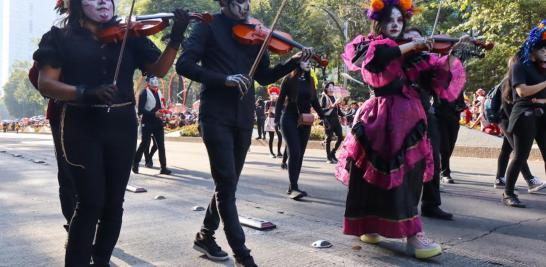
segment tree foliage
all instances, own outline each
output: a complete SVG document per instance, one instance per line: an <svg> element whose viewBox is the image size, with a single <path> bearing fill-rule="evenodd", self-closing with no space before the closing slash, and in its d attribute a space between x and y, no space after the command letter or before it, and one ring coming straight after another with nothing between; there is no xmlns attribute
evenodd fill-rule
<svg viewBox="0 0 546 267"><path fill-rule="evenodd" d="M29 117L42 114L44 113L46 102L44 99L32 85L28 78L28 71L31 65L27 62L17 62L12 66L13 70L8 81L4 87L4 94L3 101L10 115L17 118L25 117Z"/></svg>
<svg viewBox="0 0 546 267"><path fill-rule="evenodd" d="M495 43L495 48L487 53L485 59L467 61L468 80L467 89L474 90L481 87L490 88L500 80L506 71L506 60L517 51L531 28L535 26L546 13L546 5L543 0L500 1L496 0L444 0L436 33L457 36L467 33L482 37ZM290 33L294 39L305 45L314 47L316 51L328 58L331 62L324 76L321 71L317 71L321 80L332 80L339 83L342 81L343 64L340 57L346 40L343 31L347 31L349 40L360 34L366 35L369 31L370 24L365 15L364 10L368 1L356 0L306 0L302 1L289 1L278 25L278 29ZM218 2L211 0L138 0L136 10L139 14L170 11L177 7L182 7L194 11L207 11L215 14L219 9ZM421 11L412 18L411 24L430 34L433 26L439 1L433 0L415 1ZM266 26L270 25L282 0L252 0L252 15L263 21ZM349 82L348 86L353 96L360 98L366 95L367 88ZM126 10L127 4L131 0L122 0L121 7ZM285 60L285 57L273 57L273 61ZM360 79L360 75L354 72L353 77Z"/></svg>

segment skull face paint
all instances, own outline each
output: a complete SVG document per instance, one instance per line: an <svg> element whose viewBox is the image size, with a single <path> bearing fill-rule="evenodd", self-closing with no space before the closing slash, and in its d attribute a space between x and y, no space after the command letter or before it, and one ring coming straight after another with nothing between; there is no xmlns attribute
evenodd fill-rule
<svg viewBox="0 0 546 267"><path fill-rule="evenodd" d="M82 6L83 12L87 18L95 22L102 23L108 22L113 18L114 12L114 8L112 0L82 0Z"/></svg>
<svg viewBox="0 0 546 267"><path fill-rule="evenodd" d="M308 72L311 70L311 64L309 60L305 61L301 61L300 63L300 67L303 71Z"/></svg>
<svg viewBox="0 0 546 267"><path fill-rule="evenodd" d="M384 34L389 37L392 38L398 38L401 34L403 29L404 23L404 19L402 15L402 14L398 8L393 8L390 17L387 22L385 26L385 30Z"/></svg>
<svg viewBox="0 0 546 267"><path fill-rule="evenodd" d="M154 77L152 78L150 78L149 82L150 88L155 89L157 89L159 86L159 82L158 78Z"/></svg>
<svg viewBox="0 0 546 267"><path fill-rule="evenodd" d="M242 20L246 20L250 15L250 0L230 0L228 4L228 9L231 14L237 19Z"/></svg>

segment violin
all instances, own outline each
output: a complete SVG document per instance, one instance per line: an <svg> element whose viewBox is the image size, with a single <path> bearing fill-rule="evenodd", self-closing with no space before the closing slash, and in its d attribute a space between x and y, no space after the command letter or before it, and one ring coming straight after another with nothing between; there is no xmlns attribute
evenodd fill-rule
<svg viewBox="0 0 546 267"><path fill-rule="evenodd" d="M129 37L140 37L153 35L160 32L164 29L169 26L169 19L174 17L174 13L158 13L149 15L136 16L133 22L130 23L130 28L128 34ZM122 41L124 39L127 28L127 23L124 22L101 30L98 32L97 36L100 41L106 43L113 43ZM212 22L213 18L209 13L189 13L190 19L208 23Z"/></svg>
<svg viewBox="0 0 546 267"><path fill-rule="evenodd" d="M432 44L432 48L431 52L436 53L443 55L447 55L450 51L453 46L460 41L460 39L447 36L448 35L435 35L429 38L433 41ZM480 48L484 50L492 50L494 47L494 43L490 42L487 42L473 38L474 39L470 39L470 43L471 43L475 46ZM408 43L412 41L412 39L402 39L400 42L401 44Z"/></svg>
<svg viewBox="0 0 546 267"><path fill-rule="evenodd" d="M235 25L232 29L234 37L241 43L247 45L257 45L262 44L267 36L271 31L271 30L266 27L258 20L251 17L247 23ZM290 34L280 31L272 31L271 40L268 44L268 50L275 54L283 55L289 53L294 48L302 49L306 47L292 39ZM312 57L321 67L325 67L329 64L328 60L315 53Z"/></svg>

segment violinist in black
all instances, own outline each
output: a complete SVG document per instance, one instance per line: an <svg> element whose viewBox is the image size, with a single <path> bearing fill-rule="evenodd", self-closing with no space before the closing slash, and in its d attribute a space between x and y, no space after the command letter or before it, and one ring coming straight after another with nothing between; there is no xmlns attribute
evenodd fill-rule
<svg viewBox="0 0 546 267"><path fill-rule="evenodd" d="M44 95L63 102L60 118L60 132L62 153L75 184L76 192L78 196L75 211L69 227L69 234L64 266L109 266L110 258L120 232L122 221L124 194L129 177L137 140L137 123L134 105L133 76L136 69L161 77L167 73L173 63L182 40L189 18L186 12L179 10L175 11L175 21L170 36L170 41L163 54L147 37L128 38L116 87L112 83L122 43L105 43L98 39L97 34L102 28L117 24L113 0L70 0L66 7L63 0L58 8L69 14L62 28L54 27L42 37L39 47L33 56L39 67L38 89Z"/></svg>
<svg viewBox="0 0 546 267"><path fill-rule="evenodd" d="M251 141L255 108L254 84L247 76L261 46L243 45L233 38L232 27L247 20L250 14L250 0L220 0L221 13L215 15L211 24L198 23L194 27L191 34L184 45L184 50L175 67L178 73L202 84L199 118L202 137L208 152L211 168L211 173L215 183L215 190L206 214L201 231L197 235L194 244L195 249L206 254L208 258L215 260L225 260L229 257L214 241L214 232L219 228L220 218L223 223L228 242L234 253L237 263L244 266L255 266L254 261L245 245L245 237L239 221L235 202L237 185ZM267 53L261 60L254 78L262 85L271 84L297 67L301 54L295 56L286 62L271 68ZM310 57L310 49L305 49L304 57ZM245 91L243 98L240 92Z"/></svg>

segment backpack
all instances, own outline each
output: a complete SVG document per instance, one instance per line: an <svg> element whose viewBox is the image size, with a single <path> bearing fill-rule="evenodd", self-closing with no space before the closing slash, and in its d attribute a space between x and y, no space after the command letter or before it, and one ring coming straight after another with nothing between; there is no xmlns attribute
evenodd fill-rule
<svg viewBox="0 0 546 267"><path fill-rule="evenodd" d="M501 115L502 109L501 111L502 101L502 93L503 81L494 87L487 93L484 104L484 117L487 122L492 123L499 123L501 120Z"/></svg>

